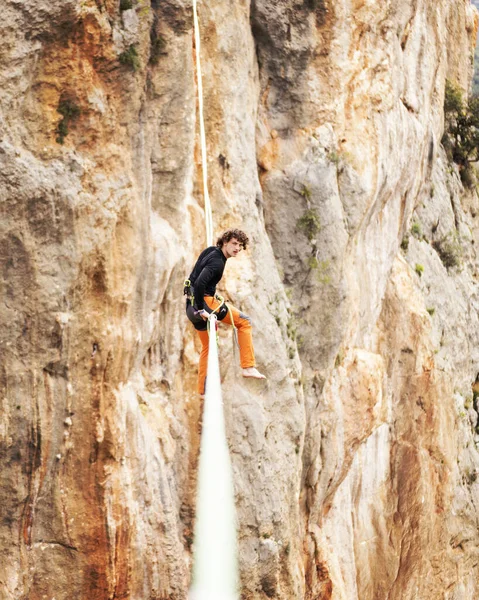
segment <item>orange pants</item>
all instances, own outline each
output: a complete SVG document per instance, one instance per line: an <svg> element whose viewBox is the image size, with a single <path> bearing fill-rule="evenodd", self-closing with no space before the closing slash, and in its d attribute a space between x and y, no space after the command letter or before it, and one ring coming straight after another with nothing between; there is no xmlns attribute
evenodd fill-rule
<svg viewBox="0 0 479 600"><path fill-rule="evenodd" d="M255 361L252 337L252 326L249 318L233 306L228 305L228 313L221 323L232 325L232 318L234 324L237 329L241 368L255 367ZM207 330L205 331L196 331L202 343L202 349L199 360L198 379L198 393L205 394L205 384L207 372L207 368L209 347L209 334ZM204 301L210 308L215 309L221 304L217 299L210 296L205 296Z"/></svg>

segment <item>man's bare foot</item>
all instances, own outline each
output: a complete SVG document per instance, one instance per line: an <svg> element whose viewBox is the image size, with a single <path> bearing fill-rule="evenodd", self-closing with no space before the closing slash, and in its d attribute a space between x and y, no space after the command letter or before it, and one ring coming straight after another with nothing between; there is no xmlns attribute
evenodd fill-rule
<svg viewBox="0 0 479 600"><path fill-rule="evenodd" d="M243 377L261 379L266 379L266 377L262 374L254 367L248 367L250 368L246 368L242 369L242 373Z"/></svg>

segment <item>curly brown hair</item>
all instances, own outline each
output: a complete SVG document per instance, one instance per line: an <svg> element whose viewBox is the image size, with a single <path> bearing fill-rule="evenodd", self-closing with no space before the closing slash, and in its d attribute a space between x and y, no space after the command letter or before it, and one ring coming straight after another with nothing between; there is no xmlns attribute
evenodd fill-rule
<svg viewBox="0 0 479 600"><path fill-rule="evenodd" d="M217 239L216 246L222 248L223 244L228 242L234 238L238 240L242 245L243 249L246 250L249 239L246 234L242 231L238 229L228 229Z"/></svg>

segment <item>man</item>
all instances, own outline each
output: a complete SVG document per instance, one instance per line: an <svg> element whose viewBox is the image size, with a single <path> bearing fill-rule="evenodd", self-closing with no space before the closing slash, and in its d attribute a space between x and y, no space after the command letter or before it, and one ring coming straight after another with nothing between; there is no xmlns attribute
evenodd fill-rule
<svg viewBox="0 0 479 600"><path fill-rule="evenodd" d="M222 277L227 259L237 256L242 249L246 249L249 239L243 231L236 229L228 229L218 239L216 245L205 249L198 258L194 268L190 275L185 293L188 293L187 308L187 314L194 325L202 344L202 350L200 355L198 375L198 392L204 395L208 360L209 338L206 323L211 312L215 312L219 320L223 320L228 324L234 324L238 334L238 342L240 350L240 360L243 377L266 379L255 367L255 361L250 318L231 305L225 306L216 295L216 286Z"/></svg>

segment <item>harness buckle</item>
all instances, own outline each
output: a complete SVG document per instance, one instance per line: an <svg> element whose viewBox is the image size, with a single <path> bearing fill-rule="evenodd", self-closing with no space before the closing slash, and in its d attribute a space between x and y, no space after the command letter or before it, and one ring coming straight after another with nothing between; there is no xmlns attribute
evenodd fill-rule
<svg viewBox="0 0 479 600"><path fill-rule="evenodd" d="M194 304L194 290L189 279L184 280L184 286L183 293L191 303L192 304Z"/></svg>

